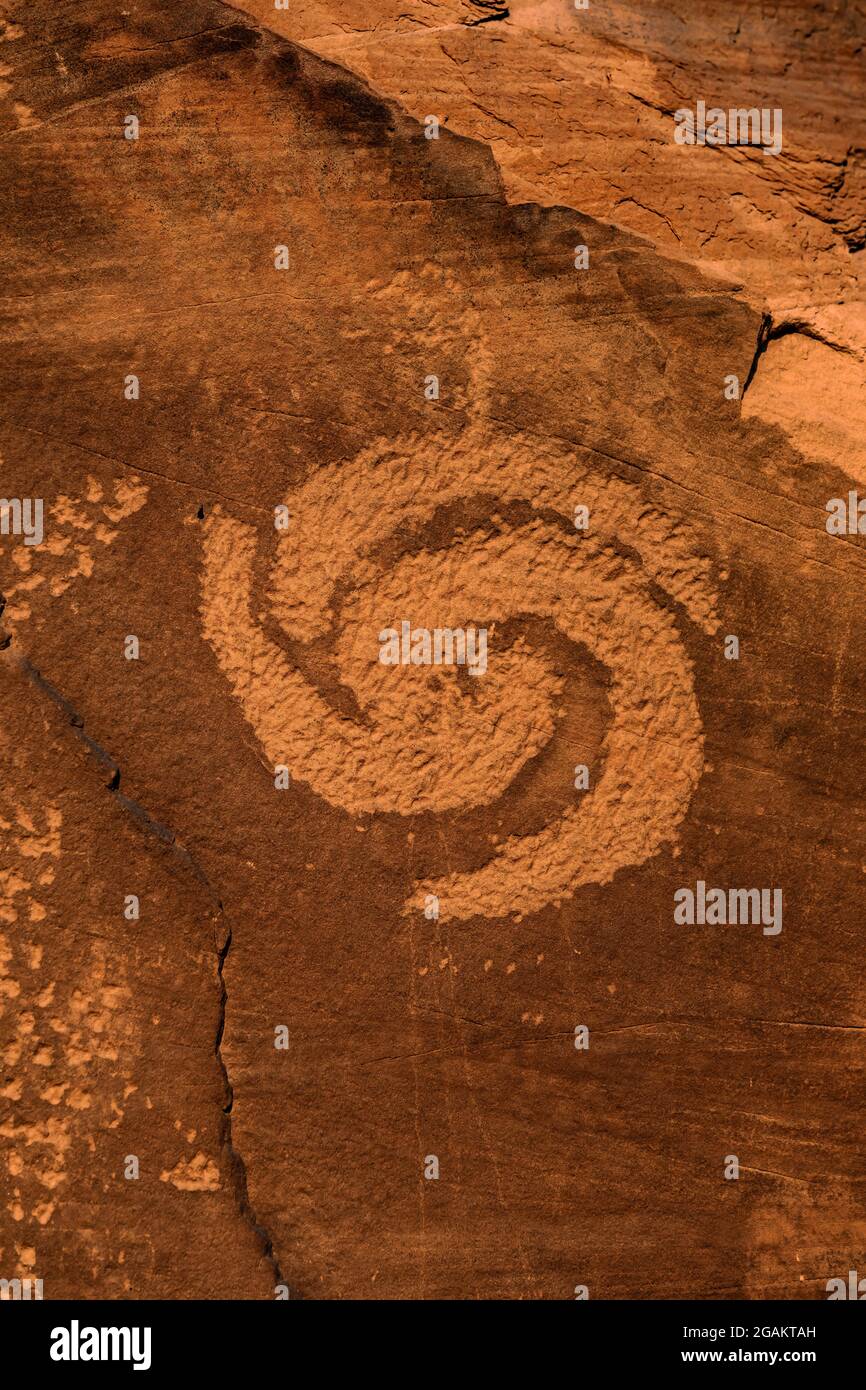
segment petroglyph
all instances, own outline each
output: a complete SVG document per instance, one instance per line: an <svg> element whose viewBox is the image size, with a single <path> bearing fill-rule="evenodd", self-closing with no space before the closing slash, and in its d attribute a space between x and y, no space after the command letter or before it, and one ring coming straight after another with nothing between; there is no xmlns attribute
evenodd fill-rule
<svg viewBox="0 0 866 1390"><path fill-rule="evenodd" d="M93 572L99 546L110 546L117 537L119 524L143 506L148 496L148 486L136 481L116 480L110 494L96 478L89 477L82 496L61 495L45 506L44 537L39 545L26 546L12 536L0 536L0 560L5 562L0 572L0 589L6 602L3 611L3 624L7 629L38 616L39 601L60 598L77 578L88 578Z"/></svg>
<svg viewBox="0 0 866 1390"><path fill-rule="evenodd" d="M420 11L247 1L248 11L146 0L132 11L44 4L0 50L6 198L1 364L6 497L45 500L43 544L11 532L0 541L7 614L0 838L13 840L0 881L0 1273L45 1279L46 1299L274 1299L498 1299L632 1299L826 1297L827 1279L865 1268L856 1108L865 1034L855 939L863 877L862 535L827 535L826 500L847 497L855 440L864 172L856 99L863 47L855 20L794 3L779 21L691 4L517 5L495 25L449 0ZM784 154L677 146L672 112L701 100L784 111ZM678 884L783 888L784 931L684 929L671 912ZM485 633L482 660L437 660L455 634ZM115 478L148 505L116 521ZM400 630L400 662L382 662L380 633ZM430 641L404 662L402 624Z"/></svg>
<svg viewBox="0 0 866 1390"><path fill-rule="evenodd" d="M525 613L541 617L593 654L610 671L613 718L605 740L605 769L595 789L535 835L507 840L483 869L418 884L406 910L417 910L433 892L444 918L531 912L589 883L607 883L618 869L643 862L676 833L703 770L703 739L690 665L672 615L651 596L650 580L661 587L706 634L717 631L716 592L689 528L647 504L636 487L598 473L580 456L520 435L505 437L475 417L459 439L441 433L378 443L347 467L322 468L289 501L291 524L279 542L268 594L269 612L291 641L304 644L330 634L339 681L355 694L361 719L346 718L325 700L267 631L268 613L259 611L254 590L257 531L216 507L206 519L202 592L203 630L268 759L350 814L439 812L494 802L554 734L562 685L549 658L522 639L494 646L487 673L468 694L453 669L381 665L374 636L411 612L414 622L434 628L481 622L494 626ZM523 525L494 520L492 530L454 537L448 546L408 553L385 569L375 550L394 535L418 536L440 508L478 495L494 498L495 507L524 502L539 515ZM576 505L590 509L590 534L578 538L572 525ZM351 584L336 625L337 585ZM639 554L640 564L613 548L618 538Z"/></svg>
<svg viewBox="0 0 866 1390"><path fill-rule="evenodd" d="M115 1128L122 1117L126 1089L117 1077L115 1093L105 1091L106 1064L118 1070L120 1050L130 1041L129 990L117 981L117 967L111 965L105 943L96 939L91 945L89 970L58 979L48 974L44 950L32 934L49 913L44 900L51 888L61 853L62 815L55 805L37 811L4 798L0 821L7 859L0 879L0 997L0 1037L4 1076L0 1097L0 1165L4 1174L5 1212L22 1235L7 1252L17 1277L31 1272L38 1255L38 1232L52 1221L61 1191L70 1181L69 1163L73 1149L86 1143L76 1119L84 1112L95 1112L103 1124Z"/></svg>

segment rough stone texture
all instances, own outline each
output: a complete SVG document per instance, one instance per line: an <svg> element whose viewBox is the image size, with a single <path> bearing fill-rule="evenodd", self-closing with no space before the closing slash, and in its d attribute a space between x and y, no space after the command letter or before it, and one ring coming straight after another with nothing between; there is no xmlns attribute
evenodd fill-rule
<svg viewBox="0 0 866 1390"><path fill-rule="evenodd" d="M862 421L862 10L857 6L759 7L539 6L295 7L289 12L150 0L130 10L93 1L9 6L2 31L2 496L45 498L44 544L1 537L2 651L0 1274L36 1273L49 1297L271 1297L278 1282L309 1298L570 1298L580 1283L595 1297L824 1297L826 1279L866 1263L859 1109L864 1061L860 947L865 853L861 539L827 535L825 502L854 486ZM784 107L786 155L675 147L669 111L698 99ZM378 631L401 622L488 625L488 674L378 663ZM696 883L783 888L784 929L675 925L672 894ZM750 384L742 402L724 398L728 373ZM418 122L430 113L449 118L436 142ZM739 1155L740 1181L723 1180L727 1154ZM590 768L590 791L575 791L575 765ZM140 140L122 138L127 114L139 116Z"/></svg>
<svg viewBox="0 0 866 1390"><path fill-rule="evenodd" d="M459 0L409 7L396 0L303 4L276 13L270 0L254 0L242 6L287 36L350 68L420 119L435 113L453 129L487 143L497 161L508 201L568 205L646 236L665 255L689 260L722 277L771 316L774 335L797 330L799 336L772 343L748 402L748 412L783 426L806 455L831 464L847 460L859 481L866 483L862 402L866 377L866 107L864 101L866 10L858 0L795 0L782 6L735 0L721 7L684 0L595 0L581 13L567 0L515 0L510 5ZM783 109L784 147L779 158L767 158L755 149L705 146L684 153L671 139L673 111L693 106L700 95L708 106Z"/></svg>

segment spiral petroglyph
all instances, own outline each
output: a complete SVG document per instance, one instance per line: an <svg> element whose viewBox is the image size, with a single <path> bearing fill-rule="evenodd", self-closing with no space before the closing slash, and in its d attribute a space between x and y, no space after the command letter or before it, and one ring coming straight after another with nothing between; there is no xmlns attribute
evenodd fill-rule
<svg viewBox="0 0 866 1390"><path fill-rule="evenodd" d="M581 468L574 457L544 453L529 438L498 436L473 426L462 438L414 437L364 453L348 468L322 468L291 500L291 530L280 540L268 595L270 612L290 639L304 644L331 633L339 680L353 691L363 718L355 720L332 708L269 635L254 606L255 529L215 509L206 521L202 609L205 634L268 759L349 813L443 811L493 802L553 735L561 683L548 659L521 640L494 649L487 674L468 693L453 670L421 666L383 667L371 638L409 611L419 625L456 627L474 619L495 624L528 613L548 620L571 640L586 647L610 671L613 718L605 740L604 770L594 790L535 835L509 839L480 870L417 884L410 910L435 893L445 918L533 911L589 883L605 883L618 869L642 863L675 834L703 769L703 738L690 665L673 616L652 597L649 580L661 586L706 633L718 628L707 562L695 557L687 530L644 503L635 487ZM530 505L539 516L523 524L455 537L445 548L416 550L385 570L370 553L396 531L417 535L444 504L479 494ZM579 539L566 529L577 498L590 508L594 535ZM624 529L643 564L617 553L608 540ZM335 629L335 587L350 583Z"/></svg>
<svg viewBox="0 0 866 1390"><path fill-rule="evenodd" d="M481 869L417 883L405 909L414 912L435 894L441 917L459 919L530 912L646 860L675 835L703 770L703 739L691 668L672 613L651 592L656 584L707 634L718 630L715 590L690 528L647 503L637 487L592 468L589 451L498 429L482 416L491 389L491 360L478 316L449 274L427 267L421 277L448 294L446 309L412 291L403 273L371 293L397 310L401 350L422 338L443 352L459 348L468 369L469 385L459 397L469 419L463 434L428 433L378 441L350 464L322 467L288 500L292 523L279 540L262 612L255 597L257 530L215 507L205 524L202 606L203 631L268 760L348 813L444 813L493 803L554 736L564 687L550 656L524 639L495 641L484 676L467 684L453 666L382 665L375 638L410 614L413 625L430 630L502 623L528 616L548 622L608 669L612 718L603 746L603 769L593 789L576 804L567 804L539 833L506 839ZM329 640L338 681L356 697L357 716L333 708L268 630L275 622L291 644ZM478 497L488 501L489 526L424 544L438 513ZM576 506L588 509L592 525L578 537L574 524ZM399 559L383 561L380 551L401 539Z"/></svg>

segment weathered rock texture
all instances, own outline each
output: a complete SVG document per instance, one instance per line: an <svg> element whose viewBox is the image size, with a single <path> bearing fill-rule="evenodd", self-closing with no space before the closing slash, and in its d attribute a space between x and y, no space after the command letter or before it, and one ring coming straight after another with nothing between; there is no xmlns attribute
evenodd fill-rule
<svg viewBox="0 0 866 1390"><path fill-rule="evenodd" d="M772 317L771 348L751 389L747 412L783 426L809 457L832 463L845 459L866 484L866 424L862 403L866 378L866 111L864 107L866 12L860 3L797 0L784 6L759 5L747 0L717 6L686 0L592 0L588 10L576 12L570 0L516 0L511 5L458 0L407 8L402 3L296 4L275 13L271 0L255 0L243 7L291 38L352 69L419 118L436 113L451 128L487 143L497 161L508 201L568 205L646 236L665 255L689 260L721 276ZM693 108L699 96L708 106L782 109L785 146L779 158L766 158L756 148L705 147L684 152L672 141L672 115L679 107Z"/></svg>
<svg viewBox="0 0 866 1390"><path fill-rule="evenodd" d="M859 1101L863 1083L864 655L858 632L866 554L860 537L828 535L825 505L863 477L863 8L789 5L770 20L752 5L553 5L306 6L37 3L8 6L2 29L2 497L45 499L44 542L0 537L4 612L0 914L0 1274L41 1276L47 1297L241 1297L440 1298L641 1297L824 1297L826 1280L866 1264ZM675 145L672 111L697 101L784 109L784 154ZM379 632L405 621L423 627L487 626L488 672L379 663ZM696 884L783 889L784 927L676 925L674 891Z"/></svg>

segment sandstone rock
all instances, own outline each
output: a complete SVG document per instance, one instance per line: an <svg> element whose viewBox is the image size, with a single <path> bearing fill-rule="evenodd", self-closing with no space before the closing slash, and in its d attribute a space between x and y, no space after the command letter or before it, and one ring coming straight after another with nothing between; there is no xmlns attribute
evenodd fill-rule
<svg viewBox="0 0 866 1390"><path fill-rule="evenodd" d="M13 7L5 24L2 343L3 497L44 499L43 543L2 536L4 615L3 1157L2 1261L42 1276L47 1296L272 1297L276 1283L312 1298L570 1298L581 1284L595 1297L823 1297L826 1280L865 1261L857 1093L864 1059L857 948L863 889L862 541L827 534L825 503L853 486L837 410L803 407L792 340L850 397L859 360L853 310L862 220L851 87L858 40L853 12L828 11L812 42L794 21L727 45L728 20L619 6L589 19L543 7L430 6L417 23L394 12L270 11L149 0L128 14L94 1ZM765 73L752 99L772 102L790 54L825 105L820 136L792 100L790 161L671 145L669 112L709 80L702 53L730 62L710 98L740 100L742 73ZM783 889L784 929L675 925L674 892L697 882ZM379 662L379 632L405 621L424 628L486 626L488 673ZM765 385L784 378L799 424ZM810 330L779 336L783 304ZM440 110L440 138L426 139L423 118Z"/></svg>

